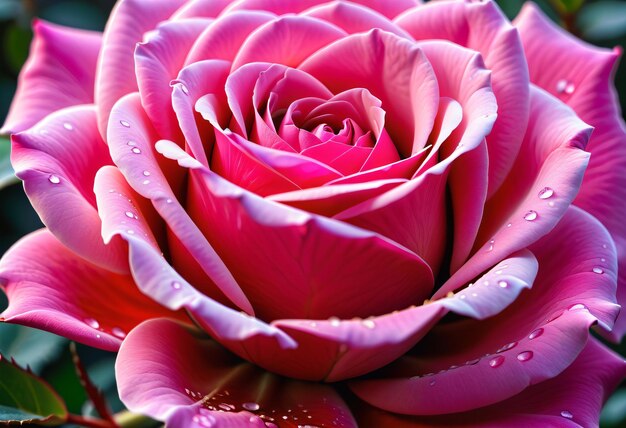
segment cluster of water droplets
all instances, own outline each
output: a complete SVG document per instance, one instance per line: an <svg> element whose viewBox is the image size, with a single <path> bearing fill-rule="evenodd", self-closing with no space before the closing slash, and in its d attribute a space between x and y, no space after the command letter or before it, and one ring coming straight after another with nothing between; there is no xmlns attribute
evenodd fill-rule
<svg viewBox="0 0 626 428"><path fill-rule="evenodd" d="M556 87L556 92L561 95L565 94L566 95L570 95L574 93L576 89L575 85L571 82L565 79L561 79L557 82Z"/></svg>
<svg viewBox="0 0 626 428"><path fill-rule="evenodd" d="M118 327L113 327L109 329L106 329L102 327L99 321L94 318L88 317L83 320L86 325L95 330L98 331L96 334L96 338L101 339L101 334L98 332L103 332L110 334L120 339L124 339L126 336L126 332L122 328Z"/></svg>
<svg viewBox="0 0 626 428"><path fill-rule="evenodd" d="M284 423L297 426L299 428L319 428L329 426L338 426L340 421L337 418L331 425L325 424L313 424L314 417L309 410L303 404L299 404L291 408L266 408L257 402L251 401L241 401L236 398L227 390L221 391L207 395L185 388L184 391L187 396L196 402L201 402L202 406L198 409L198 413L191 419L197 424L208 428L214 426L216 419L212 412L240 412L244 411L252 413L249 417L250 423L257 423L261 421L269 428L277 428L279 424Z"/></svg>

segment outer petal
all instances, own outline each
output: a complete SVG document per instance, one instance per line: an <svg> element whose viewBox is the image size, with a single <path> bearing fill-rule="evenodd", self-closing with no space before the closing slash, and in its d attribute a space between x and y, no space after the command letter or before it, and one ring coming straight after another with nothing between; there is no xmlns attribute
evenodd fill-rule
<svg viewBox="0 0 626 428"><path fill-rule="evenodd" d="M9 299L9 307L1 314L4 321L28 326L49 331L94 347L112 351L117 350L126 333L142 321L152 317L177 315L153 302L138 291L130 276L112 273L87 262L62 245L55 237L45 229L26 236L11 248L0 261L0 281Z"/></svg>
<svg viewBox="0 0 626 428"><path fill-rule="evenodd" d="M150 199L169 227L200 265L205 272L233 302L247 312L251 313L253 309L228 270L179 203L167 178L177 177L174 181L180 181L181 171L164 161L162 157L156 157L153 146L158 139L149 121L140 105L138 94L130 94L119 101L111 113L112 118L109 125L109 142L112 158L133 189L146 198Z"/></svg>
<svg viewBox="0 0 626 428"><path fill-rule="evenodd" d="M135 50L135 70L143 107L162 138L179 139L180 133L174 112L172 109L170 81L175 78L183 65L188 52L194 42L211 20L196 18L168 22L159 26L148 38L144 43L139 44Z"/></svg>
<svg viewBox="0 0 626 428"><path fill-rule="evenodd" d="M144 33L155 28L159 22L165 20L182 5L188 0L123 0L118 3L111 14L104 33L103 46L100 54L96 78L95 95L98 117L98 127L102 136L106 138L108 120L112 107L121 97L138 89L135 74L135 66L133 58L136 43L141 42L143 37Z"/></svg>
<svg viewBox="0 0 626 428"><path fill-rule="evenodd" d="M147 322L131 332L120 351L116 364L116 375L122 400L132 410L167 422L170 427L238 427L242 426L265 427L274 422L280 425L319 426L334 425L348 428L357 427L346 405L332 387L318 384L309 384L277 377L240 360L198 332L166 319L160 319Z"/></svg>
<svg viewBox="0 0 626 428"><path fill-rule="evenodd" d="M29 128L55 110L75 105L92 103L94 95L94 82L96 70L96 63L101 43L101 34L50 24L43 21L34 21L34 40L31 47L30 56L19 77L18 88L6 120L0 132L2 134L19 132Z"/></svg>
<svg viewBox="0 0 626 428"><path fill-rule="evenodd" d="M611 352L597 341L592 338L577 358L566 370L556 377L529 387L519 394L505 401L473 411L442 416L424 417L404 417L381 411L361 403L354 403L353 408L359 426L365 428L387 427L402 428L470 427L481 428L498 428L502 427L523 428L534 426L560 428L597 426L603 404L617 385L626 375L626 364L621 357Z"/></svg>
<svg viewBox="0 0 626 428"><path fill-rule="evenodd" d="M100 236L101 224L93 191L93 180L97 170L103 165L112 163L107 148L97 130L95 110L92 106L77 106L63 109L50 115L30 130L12 136L12 162L18 177L23 180L26 193L45 224L54 235L68 248L95 264L120 273L128 272L127 254L126 249L119 239L105 247Z"/></svg>
<svg viewBox="0 0 626 428"><path fill-rule="evenodd" d="M489 196L495 192L507 176L520 147L529 115L529 79L525 57L517 32L493 1L475 2L441 1L414 8L396 18L394 22L404 29L417 40L436 39L448 40L477 51L481 53L488 69L492 70L492 85L498 104L498 119L491 134L487 139L489 156Z"/></svg>
<svg viewBox="0 0 626 428"><path fill-rule="evenodd" d="M375 29L366 34L352 35L330 45L314 54L302 63L300 67L326 85L334 94L353 88L366 88L376 97L382 101L382 108L387 112L386 121L386 128L401 155L406 157L419 151L425 145L437 113L439 101L439 91L436 77L428 61L420 49L408 41L390 33Z"/></svg>
<svg viewBox="0 0 626 428"><path fill-rule="evenodd" d="M194 17L205 17L212 18L218 16L222 10L232 2L232 0L188 0L185 4L178 9L172 16L171 19L182 19Z"/></svg>
<svg viewBox="0 0 626 428"><path fill-rule="evenodd" d="M393 379L374 380L354 383L353 389L360 397L381 408L404 414L438 414L464 411L491 404L508 398L522 391L529 386L556 376L570 364L584 347L589 335L588 327L597 321L609 328L619 309L614 302L616 260L614 248L602 248L609 238L608 233L597 220L577 208L572 208L554 231L531 248L539 260L540 271L532 289L519 297L515 302L498 316L479 322L468 320L447 324L437 328L414 349L414 356L388 368ZM450 343L455 343L454 347L445 347Z"/></svg>
<svg viewBox="0 0 626 428"><path fill-rule="evenodd" d="M560 220L578 191L589 157L583 150L591 132L590 128L567 107L536 87L531 90L531 117L522 148L510 175L497 193L487 204L477 242L480 246L469 260L435 293L435 297L440 297L469 281L485 269L513 252L532 244L550 231Z"/></svg>
<svg viewBox="0 0 626 428"><path fill-rule="evenodd" d="M592 154L580 192L574 203L594 215L607 226L617 244L620 262L620 286L618 290L618 300L622 305L626 305L626 225L621 214L626 210L626 167L626 128L620 113L616 92L612 82L621 51L618 47L612 51L591 46L575 38L556 27L536 6L528 3L515 21L520 33L529 63L531 81L558 97L575 111L578 116L596 128L586 149ZM611 337L618 342L626 331L626 311L622 311Z"/></svg>

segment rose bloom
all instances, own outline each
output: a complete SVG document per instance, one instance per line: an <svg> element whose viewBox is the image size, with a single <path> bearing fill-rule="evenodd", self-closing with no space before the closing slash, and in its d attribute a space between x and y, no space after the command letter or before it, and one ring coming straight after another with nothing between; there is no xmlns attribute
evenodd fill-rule
<svg viewBox="0 0 626 428"><path fill-rule="evenodd" d="M127 408L178 427L273 427L596 426L603 401L626 374L624 361L590 335L590 328L617 342L626 331L626 316L618 316L626 285L626 135L611 80L619 52L590 47L556 27L530 3L511 24L493 2L442 1L419 5L413 0L296 1L274 0L128 0L117 3L103 35L36 21L34 42L3 132L12 134L12 163L46 228L22 239L1 259L0 278L10 302L3 321L44 329L97 348L119 352L115 369L120 396Z"/></svg>

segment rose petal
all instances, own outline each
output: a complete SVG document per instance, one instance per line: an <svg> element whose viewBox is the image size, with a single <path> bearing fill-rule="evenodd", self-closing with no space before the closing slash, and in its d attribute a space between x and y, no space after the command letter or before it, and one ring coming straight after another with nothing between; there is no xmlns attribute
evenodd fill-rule
<svg viewBox="0 0 626 428"><path fill-rule="evenodd" d="M170 320L160 319L146 322L132 332L122 346L116 365L116 376L118 380L121 399L133 411L166 421L170 426L206 426L212 423L227 427L248 426L265 427L267 422L319 425L333 424L345 427L357 427L346 405L332 387L319 384L310 384L277 377L242 361L225 351L219 345L194 331ZM164 342L172 345L166 349L162 348Z"/></svg>
<svg viewBox="0 0 626 428"><path fill-rule="evenodd" d="M12 162L18 177L23 180L26 193L46 226L63 244L84 258L99 266L120 273L128 273L127 253L126 248L119 239L105 247L100 236L101 223L98 215L95 197L92 190L95 173L101 166L112 163L107 148L97 130L95 109L91 106L75 106L54 112L28 131L17 134L12 137Z"/></svg>
<svg viewBox="0 0 626 428"><path fill-rule="evenodd" d="M220 17L207 27L197 39L188 53L185 63L187 66L203 60L212 59L222 59L230 61L234 59L247 37L260 26L275 18L275 15L262 11L247 11L243 12L232 12Z"/></svg>
<svg viewBox="0 0 626 428"><path fill-rule="evenodd" d="M50 113L65 107L93 102L93 97L96 62L102 39L99 33L65 27L48 23L37 19L33 24L34 37L29 57L20 74L17 91L15 95L9 112L0 133L4 134L20 132L29 128Z"/></svg>
<svg viewBox="0 0 626 428"><path fill-rule="evenodd" d="M180 139L180 132L172 107L170 81L175 78L183 65L188 52L195 40L211 21L203 18L193 18L166 22L158 26L150 35L146 41L137 45L134 55L136 77L143 107L158 133L164 138L173 139Z"/></svg>
<svg viewBox="0 0 626 428"><path fill-rule="evenodd" d="M205 17L210 18L217 17L224 8L230 4L233 0L189 0L184 4L172 15L171 20L175 20L196 17Z"/></svg>
<svg viewBox="0 0 626 428"><path fill-rule="evenodd" d="M579 188L589 155L582 150L587 142L591 129L576 116L569 108L534 86L531 91L531 117L522 148L509 177L496 195L487 203L477 243L483 243L474 254L435 294L436 299L476 276L487 267L492 265L507 255L531 244L546 234L556 225L572 202Z"/></svg>
<svg viewBox="0 0 626 428"><path fill-rule="evenodd" d="M609 50L589 45L560 30L533 5L527 4L514 22L520 33L529 63L531 81L559 98L573 109L580 118L595 128L587 148L591 155L590 162L585 174L580 192L573 203L594 215L607 226L617 244L620 262L620 286L618 290L618 300L623 306L626 302L626 226L620 213L626 210L626 177L620 172L626 170L626 128L620 113L618 99L612 81L621 52L620 48ZM610 337L618 342L626 331L626 310L622 312Z"/></svg>
<svg viewBox="0 0 626 428"><path fill-rule="evenodd" d="M228 270L190 218L178 201L166 177L178 181L182 171L160 156L156 157L153 146L158 138L142 108L138 93L124 96L113 108L109 124L108 137L112 158L132 188L142 196L150 200L167 225L193 256L205 272L231 301L247 312L252 313L252 309L248 300ZM144 171L150 174L147 178Z"/></svg>
<svg viewBox="0 0 626 428"><path fill-rule="evenodd" d="M41 230L28 235L17 243L5 254L0 262L0 282L9 299L9 307L0 315L4 321L28 326L49 331L97 348L113 351L117 350L126 333L145 319L162 316L176 316L183 320L184 315L178 315L156 304L139 292L130 276L116 274L93 265L66 248L48 230Z"/></svg>
<svg viewBox="0 0 626 428"><path fill-rule="evenodd" d="M609 326L620 308L614 303L616 257L614 248L602 249L601 245L608 237L608 233L597 220L573 206L553 232L531 248L539 261L540 271L532 289L523 294L509 307L499 315L483 321L465 320L436 327L412 352L415 357L410 357L389 368L389 373L395 378L358 382L352 388L361 398L381 408L404 414L435 414L465 411L500 401L521 392L528 386L556 376L572 362L587 342L589 326L596 322ZM455 347L445 348L447 343L454 343ZM594 269L602 266L602 273ZM439 372L431 376L427 372Z"/></svg>
<svg viewBox="0 0 626 428"><path fill-rule="evenodd" d="M516 30L500 10L495 2L463 2L441 1L414 8L397 17L394 22L418 40L439 39L448 40L481 53L488 69L492 70L492 87L498 103L498 118L487 141L490 162L488 179L490 196L495 192L507 176L520 147L529 116L529 80L525 56Z"/></svg>
<svg viewBox="0 0 626 428"><path fill-rule="evenodd" d="M264 62L296 67L304 60L323 47L347 35L347 33L336 26L320 19L303 16L283 16L262 25L247 38L233 61L232 70L236 70L245 64L256 62Z"/></svg>
<svg viewBox="0 0 626 428"><path fill-rule="evenodd" d="M166 19L188 0L135 0L119 2L112 12L104 32L103 45L100 53L99 64L96 74L95 95L98 117L98 127L102 136L106 139L109 116L113 106L121 97L138 89L133 58L136 43L141 42L144 33L155 28L158 23Z"/></svg>
<svg viewBox="0 0 626 428"><path fill-rule="evenodd" d="M596 426L599 419L602 406L610 394L616 387L618 382L626 376L626 369L623 359L592 338L574 362L558 376L527 388L519 394L497 404L468 412L430 417L404 417L382 411L358 402L352 407L360 427L375 427L390 426L402 428L467 427L468 423L477 428L497 428L501 427L524 428L531 426L553 427L570 426Z"/></svg>
<svg viewBox="0 0 626 428"><path fill-rule="evenodd" d="M387 129L401 155L406 157L420 150L425 145L437 113L439 98L437 79L428 61L420 49L408 41L390 33L375 29L366 34L352 35L330 45L315 53L301 64L300 68L319 80L335 93L358 87L366 88L376 97L382 101L382 107L387 113Z"/></svg>

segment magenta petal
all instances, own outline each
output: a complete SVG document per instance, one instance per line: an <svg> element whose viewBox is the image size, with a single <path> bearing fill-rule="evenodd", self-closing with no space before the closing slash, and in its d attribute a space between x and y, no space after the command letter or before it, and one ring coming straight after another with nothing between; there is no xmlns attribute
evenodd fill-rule
<svg viewBox="0 0 626 428"><path fill-rule="evenodd" d="M98 127L102 136L106 136L109 116L113 106L124 95L137 91L138 88L135 75L135 68L133 57L136 43L141 42L143 37L144 33L155 28L159 22L165 20L182 5L187 2L184 0L158 1L148 0L120 1L114 9L106 27L96 75L95 95L98 117Z"/></svg>
<svg viewBox="0 0 626 428"><path fill-rule="evenodd" d="M337 392L330 386L295 381L278 377L243 362L198 332L166 319L160 319L147 322L131 332L121 349L116 364L116 373L121 399L129 409L167 422L168 426L201 427L211 426L228 427L266 427L268 423L320 426L335 425L348 428L357 428L349 410Z"/></svg>
<svg viewBox="0 0 626 428"><path fill-rule="evenodd" d="M246 39L233 62L232 70L238 69L245 64L255 62L264 62L296 67L304 60L323 47L347 35L343 30L336 26L322 20L305 16L282 16L261 26Z"/></svg>
<svg viewBox="0 0 626 428"><path fill-rule="evenodd" d="M558 376L527 388L521 393L499 403L468 412L428 417L404 417L381 411L358 402L352 407L360 427L381 427L408 428L467 427L469 423L474 428L498 428L506 426L512 428L525 428L533 426L550 427L564 427L597 426L603 404L617 385L626 375L626 365L621 357L613 353L595 339L591 339L575 361Z"/></svg>
<svg viewBox="0 0 626 428"><path fill-rule="evenodd" d="M189 50L199 35L211 21L206 19L195 18L167 22L158 26L143 43L138 44L134 54L136 76L142 103L147 115L162 138L177 139L180 133L172 107L170 81L176 77L184 62Z"/></svg>
<svg viewBox="0 0 626 428"><path fill-rule="evenodd" d="M65 107L93 103L96 62L101 43L101 34L50 24L43 21L34 21L34 38L29 57L20 74L17 91L5 122L0 132L1 134L16 133L27 129L52 112ZM80 56L75 55L80 52Z"/></svg>
<svg viewBox="0 0 626 428"><path fill-rule="evenodd" d="M341 28L349 34L368 31L373 28L377 28L398 35L398 36L410 39L407 33L392 22L387 18L374 10L355 2L333 1L335 2L324 3L302 12L303 15L317 18L333 24Z"/></svg>
<svg viewBox="0 0 626 428"><path fill-rule="evenodd" d="M16 244L5 254L0 262L0 282L9 299L9 307L0 315L4 321L28 326L49 331L97 348L113 351L117 350L126 333L142 321L152 317L177 315L156 304L139 292L129 275L119 275L98 267L86 261L65 247L45 229L28 235ZM85 287L85 278L90 282Z"/></svg>
<svg viewBox="0 0 626 428"><path fill-rule="evenodd" d="M175 20L196 17L203 17L212 18L218 16L222 10L232 2L232 0L189 0L184 4L172 15L171 19Z"/></svg>
<svg viewBox="0 0 626 428"><path fill-rule="evenodd" d="M594 322L609 328L619 309L614 300L616 257L614 248L601 246L610 236L598 221L580 209L571 208L555 230L530 248L539 260L540 270L532 288L519 296L513 304L496 316L482 321L464 320L435 327L430 334L419 343L410 356L388 368L392 378L371 381L355 382L354 389L360 397L377 406L391 411L408 414L438 414L465 411L500 401L515 395L531 385L556 376L570 364L584 347L589 335L588 329ZM454 343L455 347L446 347L450 343Z"/></svg>
<svg viewBox="0 0 626 428"><path fill-rule="evenodd" d="M441 297L461 284L470 280L485 269L513 252L532 244L550 231L560 220L578 191L590 155L583 150L592 130L574 114L569 108L534 86L531 91L531 115L530 124L519 155L509 177L501 187L499 191L487 204L477 242L482 243L471 258L461 267L434 296Z"/></svg>
<svg viewBox="0 0 626 428"><path fill-rule="evenodd" d="M439 93L437 79L428 61L422 51L412 43L395 35L379 30L373 30L365 34L351 35L320 50L303 62L300 68L319 80L335 93L355 88L366 88L376 97L382 101L382 107L388 114L386 128L402 156L409 156L420 150L425 146L438 109Z"/></svg>
<svg viewBox="0 0 626 428"><path fill-rule="evenodd" d="M479 2L465 2L443 1L430 3L413 9L397 17L394 22L418 40L438 39L447 40L481 53L487 68L492 72L492 87L498 103L498 118L491 133L487 139L487 146L490 158L488 179L490 196L495 192L507 176L520 147L529 116L529 78L525 56L516 30L493 1Z"/></svg>
<svg viewBox="0 0 626 428"><path fill-rule="evenodd" d="M580 118L595 128L587 147L591 155L590 162L585 174L580 192L574 203L595 216L608 228L617 244L620 263L620 285L618 289L618 300L622 305L626 305L626 225L621 214L626 208L626 177L623 173L626 168L626 127L620 113L619 104L613 83L613 78L621 52L619 48L611 50L594 47L574 38L557 27L537 8L528 3L516 19L515 24L519 29L529 63L531 80L542 88L556 96L572 108ZM622 311L611 337L618 342L626 331L626 311Z"/></svg>
<svg viewBox="0 0 626 428"><path fill-rule="evenodd" d="M214 21L208 26L197 39L188 53L185 63L189 65L202 60L213 59L220 59L232 61L239 51L249 34L262 25L275 18L275 15L262 11L247 11L245 12L233 12L225 15Z"/></svg>
<svg viewBox="0 0 626 428"><path fill-rule="evenodd" d="M170 178L181 172L175 165L155 153L153 146L158 139L141 106L138 93L134 93L124 97L115 105L111 113L108 132L109 145L112 157L130 186L142 196L150 200L167 225L223 293L238 306L247 312L252 313L252 309L248 300L226 267L178 201L166 177Z"/></svg>
<svg viewBox="0 0 626 428"><path fill-rule="evenodd" d="M95 110L92 106L77 106L63 109L48 116L34 127L12 137L12 162L18 177L23 180L26 193L46 226L63 244L84 258L102 267L121 273L128 272L127 253L121 241L117 240L105 247L100 235L101 223L98 215L96 201L92 188L95 174L101 166L112 163L107 148L97 130Z"/></svg>

